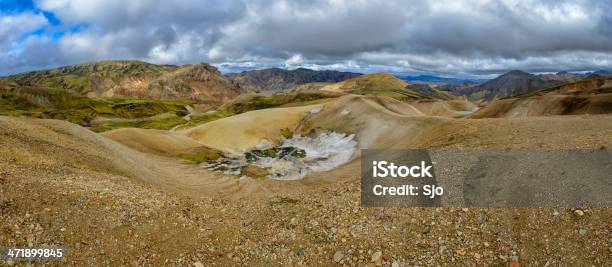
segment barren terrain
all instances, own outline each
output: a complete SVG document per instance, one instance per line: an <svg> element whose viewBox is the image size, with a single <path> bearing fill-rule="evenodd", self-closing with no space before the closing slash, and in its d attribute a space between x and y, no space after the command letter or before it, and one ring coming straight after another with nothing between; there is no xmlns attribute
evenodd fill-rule
<svg viewBox="0 0 612 267"><path fill-rule="evenodd" d="M610 148L612 144L612 115L583 115L489 119L459 119L425 116L410 106L385 97L345 96L324 105L320 112L309 112L319 106L299 107L292 111L271 109L245 113L179 132L137 129L117 130L100 135L71 123L53 120L0 117L0 243L7 246L44 245L63 245L68 249L67 263L78 266L87 265L153 265L203 266L222 265L371 265L398 266L417 265L567 265L571 266L590 265L603 266L612 264L611 209L539 209L361 208L360 203L358 154L352 161L332 171L315 173L296 181L280 181L268 179L243 179L206 170L177 157L181 152L202 146L235 152L256 145L261 138L281 138L272 133L286 127L296 132L313 134L326 130L356 134L359 148L536 148L557 149L580 148ZM276 128L271 128L261 121L275 121Z"/></svg>

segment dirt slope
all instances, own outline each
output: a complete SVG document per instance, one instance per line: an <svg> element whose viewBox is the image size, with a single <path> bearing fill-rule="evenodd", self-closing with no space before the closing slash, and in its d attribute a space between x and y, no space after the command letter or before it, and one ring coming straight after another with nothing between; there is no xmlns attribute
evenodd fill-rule
<svg viewBox="0 0 612 267"><path fill-rule="evenodd" d="M612 215L610 209L582 209L578 212L568 209L385 209L360 207L359 162L355 160L330 172L318 173L294 182L250 179L244 180L209 172L177 160L152 154L160 151L171 154L173 146L196 144L174 134L145 131L114 133L115 138L149 153L140 152L78 126L63 121L0 117L0 244L11 246L54 244L68 248L68 265L144 266L239 265L363 265L372 263L372 258L386 265L507 265L511 264L534 265L605 266L610 264L609 222ZM612 146L612 115L474 119L456 119L423 116L410 107L379 97L345 96L325 105L322 110L301 122L304 132L330 130L355 133L362 148L462 147L476 148L599 148ZM203 127L228 140L223 145L228 146L245 138L250 142L258 136L277 134L279 129L269 132L257 122L276 121L294 126L309 109L302 109L275 109L244 113L215 127ZM249 134L251 128L259 130Z"/></svg>
<svg viewBox="0 0 612 267"><path fill-rule="evenodd" d="M233 183L235 179L217 174L213 175L204 169L196 168L179 160L139 152L103 136L92 132L80 126L63 121L0 117L0 130L2 134L2 154L14 157L18 161L51 168L58 166L125 176L141 182L152 184L173 191L180 191L189 194L219 193L218 189ZM153 150L162 144L156 144L148 148L138 147L135 142L133 145L145 151L171 151L172 146L176 146L177 142L170 142L165 149ZM195 144L182 138L183 146L188 147ZM152 135L147 138L160 140L159 136ZM143 141L138 145L155 143Z"/></svg>
<svg viewBox="0 0 612 267"><path fill-rule="evenodd" d="M384 102L389 98L353 96L345 96L325 106L321 112L309 117L299 130L306 134L315 134L325 131L332 131L355 134L359 148L492 148L500 149L507 148L555 149L604 148L612 147L612 115L584 116L562 116L492 119L452 119L440 117L405 115L394 112L376 102ZM303 182L311 182L315 183L353 180L360 167L359 157L357 153L352 161L339 168L323 173L317 173L305 178Z"/></svg>
<svg viewBox="0 0 612 267"><path fill-rule="evenodd" d="M103 135L135 150L151 154L155 154L165 156L177 156L190 151L204 146L195 140L178 133L163 130L128 128L124 128L100 133Z"/></svg>
<svg viewBox="0 0 612 267"><path fill-rule="evenodd" d="M410 105L387 97L368 97L353 95L348 95L340 98L336 101L325 106L321 112L313 115L307 120L299 130L303 133L313 134L325 130L332 130L344 133L355 133L360 148L369 148L398 147L391 142L397 139L410 139L416 133L423 132L434 125L446 121L442 118L426 117L419 111Z"/></svg>
<svg viewBox="0 0 612 267"><path fill-rule="evenodd" d="M470 119L452 119L440 117L420 116L413 116L394 112L377 103L383 100L379 97L345 96L325 106L321 112L309 117L300 130L307 133L329 130L356 134L361 148L374 148L379 147L390 148L431 147L460 146L467 147L494 147L498 148L513 147L548 147L579 148L583 147L596 148L600 146L610 147L612 143L612 123L610 115L590 116L557 116L537 118L489 119L474 120Z"/></svg>
<svg viewBox="0 0 612 267"><path fill-rule="evenodd" d="M294 129L302 119L313 110L319 109L320 105L305 106L285 108L276 108L252 111L207 123L190 129L180 131L180 133L192 138L205 145L223 151L233 153L241 153L247 150L255 147L264 139L276 144L281 139L280 130L285 128Z"/></svg>
<svg viewBox="0 0 612 267"><path fill-rule="evenodd" d="M599 95L578 96L564 95L547 95L516 99L517 98L498 100L483 108L470 117L474 118L517 117L545 116L558 115L600 114L608 114L612 113L612 94L601 94Z"/></svg>
<svg viewBox="0 0 612 267"><path fill-rule="evenodd" d="M456 117L461 117L472 113L478 110L478 107L469 101L464 99L455 99L457 100L439 101L416 101L410 102L410 104L425 114L431 116Z"/></svg>

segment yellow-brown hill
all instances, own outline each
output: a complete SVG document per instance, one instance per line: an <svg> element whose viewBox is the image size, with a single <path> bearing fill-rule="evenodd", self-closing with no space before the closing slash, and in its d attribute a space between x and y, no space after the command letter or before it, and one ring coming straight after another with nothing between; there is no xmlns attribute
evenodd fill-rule
<svg viewBox="0 0 612 267"><path fill-rule="evenodd" d="M101 96L105 97L118 96L126 96L161 99L189 99L197 102L218 105L247 91L235 82L225 77L214 67L205 63L181 66L167 65L157 65L139 61L102 61L68 66L52 69L23 73L3 78L6 82L22 86L33 86L52 89L59 89L85 96Z"/></svg>
<svg viewBox="0 0 612 267"><path fill-rule="evenodd" d="M579 81L567 83L511 98L507 98L494 101L471 116L473 118L516 117L589 114L607 114L612 113L612 78L594 75Z"/></svg>
<svg viewBox="0 0 612 267"><path fill-rule="evenodd" d="M369 96L387 96L402 101L407 101L419 99L438 99L447 100L452 98L452 96L438 91L432 88L427 88L427 90L422 90L423 88L416 86L409 85L406 81L400 79L388 73L374 73L360 76L337 83L328 85L322 87L321 90L328 91L344 92L353 94Z"/></svg>

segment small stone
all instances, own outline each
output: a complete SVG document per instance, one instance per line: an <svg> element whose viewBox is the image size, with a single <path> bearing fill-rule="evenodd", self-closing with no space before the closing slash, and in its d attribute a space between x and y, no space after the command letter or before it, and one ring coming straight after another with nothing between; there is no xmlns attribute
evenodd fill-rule
<svg viewBox="0 0 612 267"><path fill-rule="evenodd" d="M394 261L391 265L391 267L399 267L400 266L398 262L396 261Z"/></svg>
<svg viewBox="0 0 612 267"><path fill-rule="evenodd" d="M561 214L556 210L554 210L553 215L553 216L557 216Z"/></svg>
<svg viewBox="0 0 612 267"><path fill-rule="evenodd" d="M199 261L198 261L194 263L194 267L204 267L204 265Z"/></svg>
<svg viewBox="0 0 612 267"><path fill-rule="evenodd" d="M579 234L582 236L586 235L587 231L587 230L582 228L580 229L579 230Z"/></svg>
<svg viewBox="0 0 612 267"><path fill-rule="evenodd" d="M13 266L15 264L13 260L11 259L9 259L5 261L5 264L8 266Z"/></svg>
<svg viewBox="0 0 612 267"><path fill-rule="evenodd" d="M462 249L460 249L456 251L456 254L460 256L465 256L465 251Z"/></svg>
<svg viewBox="0 0 612 267"><path fill-rule="evenodd" d="M491 245L487 242L484 242L484 247L488 247L487 248Z"/></svg>
<svg viewBox="0 0 612 267"><path fill-rule="evenodd" d="M333 254L333 258L334 262L335 262L339 263L342 259L344 257L344 253L341 251L336 251L334 255Z"/></svg>
<svg viewBox="0 0 612 267"><path fill-rule="evenodd" d="M584 211L580 210L575 210L574 213L578 216L584 216Z"/></svg>
<svg viewBox="0 0 612 267"><path fill-rule="evenodd" d="M422 234L428 234L430 231L430 226L428 225L424 227L422 231Z"/></svg>
<svg viewBox="0 0 612 267"><path fill-rule="evenodd" d="M511 259L511 261L509 265L511 267L520 267L519 258L518 256L512 256Z"/></svg>
<svg viewBox="0 0 612 267"><path fill-rule="evenodd" d="M468 212L470 210L467 208L462 208L463 213L464 212Z"/></svg>
<svg viewBox="0 0 612 267"><path fill-rule="evenodd" d="M612 247L609 247L609 252L612 253Z"/></svg>
<svg viewBox="0 0 612 267"><path fill-rule="evenodd" d="M373 253L371 258L371 262L375 263L377 265L382 264L382 253L381 251L377 251Z"/></svg>
<svg viewBox="0 0 612 267"><path fill-rule="evenodd" d="M295 227L299 224L298 223L297 217L296 219L295 217L291 219L290 222L290 226Z"/></svg>

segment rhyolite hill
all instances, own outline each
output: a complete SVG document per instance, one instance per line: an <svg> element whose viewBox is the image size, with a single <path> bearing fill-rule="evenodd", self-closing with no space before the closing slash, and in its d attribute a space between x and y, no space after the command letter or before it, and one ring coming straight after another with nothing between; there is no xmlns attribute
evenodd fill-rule
<svg viewBox="0 0 612 267"><path fill-rule="evenodd" d="M458 92L463 95L467 95L471 100L481 100L490 101L496 99L523 94L531 92L549 86L554 85L556 81L548 81L543 79L539 76L518 70L514 70L479 85Z"/></svg>
<svg viewBox="0 0 612 267"><path fill-rule="evenodd" d="M235 82L225 77L214 67L205 63L181 66L167 65L159 65L138 61L102 61L61 67L52 69L23 73L2 78L5 83L15 84L19 86L32 86L53 89L61 89L84 96L95 96L104 97L125 96L156 99L188 99L199 103L220 104L239 95L248 91Z"/></svg>

